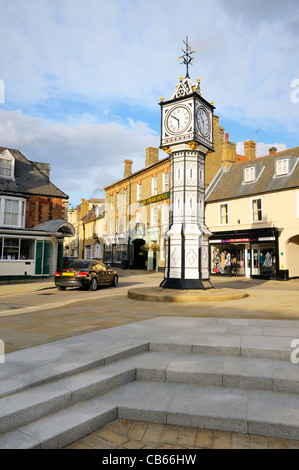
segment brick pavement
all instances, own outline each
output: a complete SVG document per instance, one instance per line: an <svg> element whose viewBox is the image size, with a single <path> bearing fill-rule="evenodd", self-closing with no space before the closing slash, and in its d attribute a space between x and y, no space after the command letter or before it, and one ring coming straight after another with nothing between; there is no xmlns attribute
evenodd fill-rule
<svg viewBox="0 0 299 470"><path fill-rule="evenodd" d="M128 421L119 419L109 424L86 436L80 440L66 447L66 449L99 449L103 450L124 449L159 449L163 450L178 449L260 449L299 449L299 442L290 440L281 439L252 435L224 432L187 427L170 425L165 425L142 422Z"/></svg>

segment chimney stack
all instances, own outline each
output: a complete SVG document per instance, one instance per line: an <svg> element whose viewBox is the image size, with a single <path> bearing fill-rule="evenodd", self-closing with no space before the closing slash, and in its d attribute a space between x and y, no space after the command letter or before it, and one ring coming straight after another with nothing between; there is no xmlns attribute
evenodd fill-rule
<svg viewBox="0 0 299 470"><path fill-rule="evenodd" d="M277 152L277 148L275 147L271 147L269 150L269 154L272 155L276 154Z"/></svg>
<svg viewBox="0 0 299 470"><path fill-rule="evenodd" d="M221 164L227 169L230 165L235 163L236 161L236 143L230 142L229 139L229 135L227 132L225 135L225 140L222 145L222 151Z"/></svg>
<svg viewBox="0 0 299 470"><path fill-rule="evenodd" d="M256 142L250 140L245 142L244 143L245 156L248 160L252 160L256 159Z"/></svg>
<svg viewBox="0 0 299 470"><path fill-rule="evenodd" d="M132 172L132 167L133 161L128 159L123 162L124 164L124 178L131 176Z"/></svg>
<svg viewBox="0 0 299 470"><path fill-rule="evenodd" d="M147 167L151 165L159 162L159 149L157 148L150 147L146 149L146 156L145 167Z"/></svg>

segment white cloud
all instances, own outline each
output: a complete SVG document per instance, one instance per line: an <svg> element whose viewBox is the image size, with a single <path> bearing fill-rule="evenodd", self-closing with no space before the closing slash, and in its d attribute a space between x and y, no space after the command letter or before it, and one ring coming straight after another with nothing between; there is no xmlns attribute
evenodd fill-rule
<svg viewBox="0 0 299 470"><path fill-rule="evenodd" d="M51 164L51 181L70 196L71 203L76 204L82 196L87 199L97 191L114 181L123 177L123 161L128 157L133 160L133 172L145 166L145 149L150 146L159 146L159 137L145 123L130 121L127 127L114 123L106 124L95 124L81 123L73 127L69 127L65 125L48 123L41 119L32 118L24 115L19 111L12 112L0 111L0 138L1 146L20 150L29 160L46 162Z"/></svg>
<svg viewBox="0 0 299 470"><path fill-rule="evenodd" d="M160 119L158 102L161 96L169 99L179 78L185 71L177 59L183 40L188 33L191 47L198 50L191 72L192 79L200 78L205 98L215 102L217 115L253 130L263 128L265 133L275 128L277 134L273 139L278 147L285 145L287 132L297 138L299 122L299 105L291 101L291 83L299 77L299 65L297 58L299 47L299 33L296 22L299 14L299 0L209 0L187 0L183 3L176 0L158 0L50 0L0 0L2 42L0 46L1 63L0 78L5 86L5 104L0 106L0 145L20 149L29 159L51 163L53 181L73 198L89 197L90 193L122 176L122 162L126 157L134 160L134 172L143 166L146 146L159 146ZM272 145L258 143L257 151L266 154ZM147 124L147 112L156 113L156 123ZM128 109L139 110L138 117Z"/></svg>

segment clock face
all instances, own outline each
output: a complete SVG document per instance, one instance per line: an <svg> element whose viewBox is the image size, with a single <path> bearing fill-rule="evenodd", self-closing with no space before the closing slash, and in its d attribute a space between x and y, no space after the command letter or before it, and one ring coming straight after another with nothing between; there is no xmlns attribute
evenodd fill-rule
<svg viewBox="0 0 299 470"><path fill-rule="evenodd" d="M185 132L191 122L191 111L187 107L182 105L179 105L172 108L167 115L165 124L167 129L169 133L174 134L181 134Z"/></svg>
<svg viewBox="0 0 299 470"><path fill-rule="evenodd" d="M203 107L199 107L197 111L196 120L198 129L203 136L207 136L210 132L210 122L209 117L206 111Z"/></svg>

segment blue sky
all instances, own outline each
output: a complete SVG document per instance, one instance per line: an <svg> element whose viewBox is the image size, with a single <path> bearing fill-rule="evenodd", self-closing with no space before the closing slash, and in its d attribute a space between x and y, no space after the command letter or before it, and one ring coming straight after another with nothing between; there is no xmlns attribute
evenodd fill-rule
<svg viewBox="0 0 299 470"><path fill-rule="evenodd" d="M160 118L160 96L169 99L185 70L178 60L186 34L192 47L198 51L190 71L191 79L195 82L200 77L204 96L209 101L214 101L221 124L242 154L243 142L256 136L258 156L267 154L270 147L274 145L280 150L299 146L298 130L299 122L299 29L299 0L184 0L108 0L0 0L2 42L0 46L0 80L6 93L0 93L0 146L19 149L28 159L51 163L51 181L69 195L71 205L76 206L82 198L103 197L103 187L123 176L123 159L133 159L133 172L145 166L145 149L149 146L159 146ZM160 151L161 159L167 155Z"/></svg>

